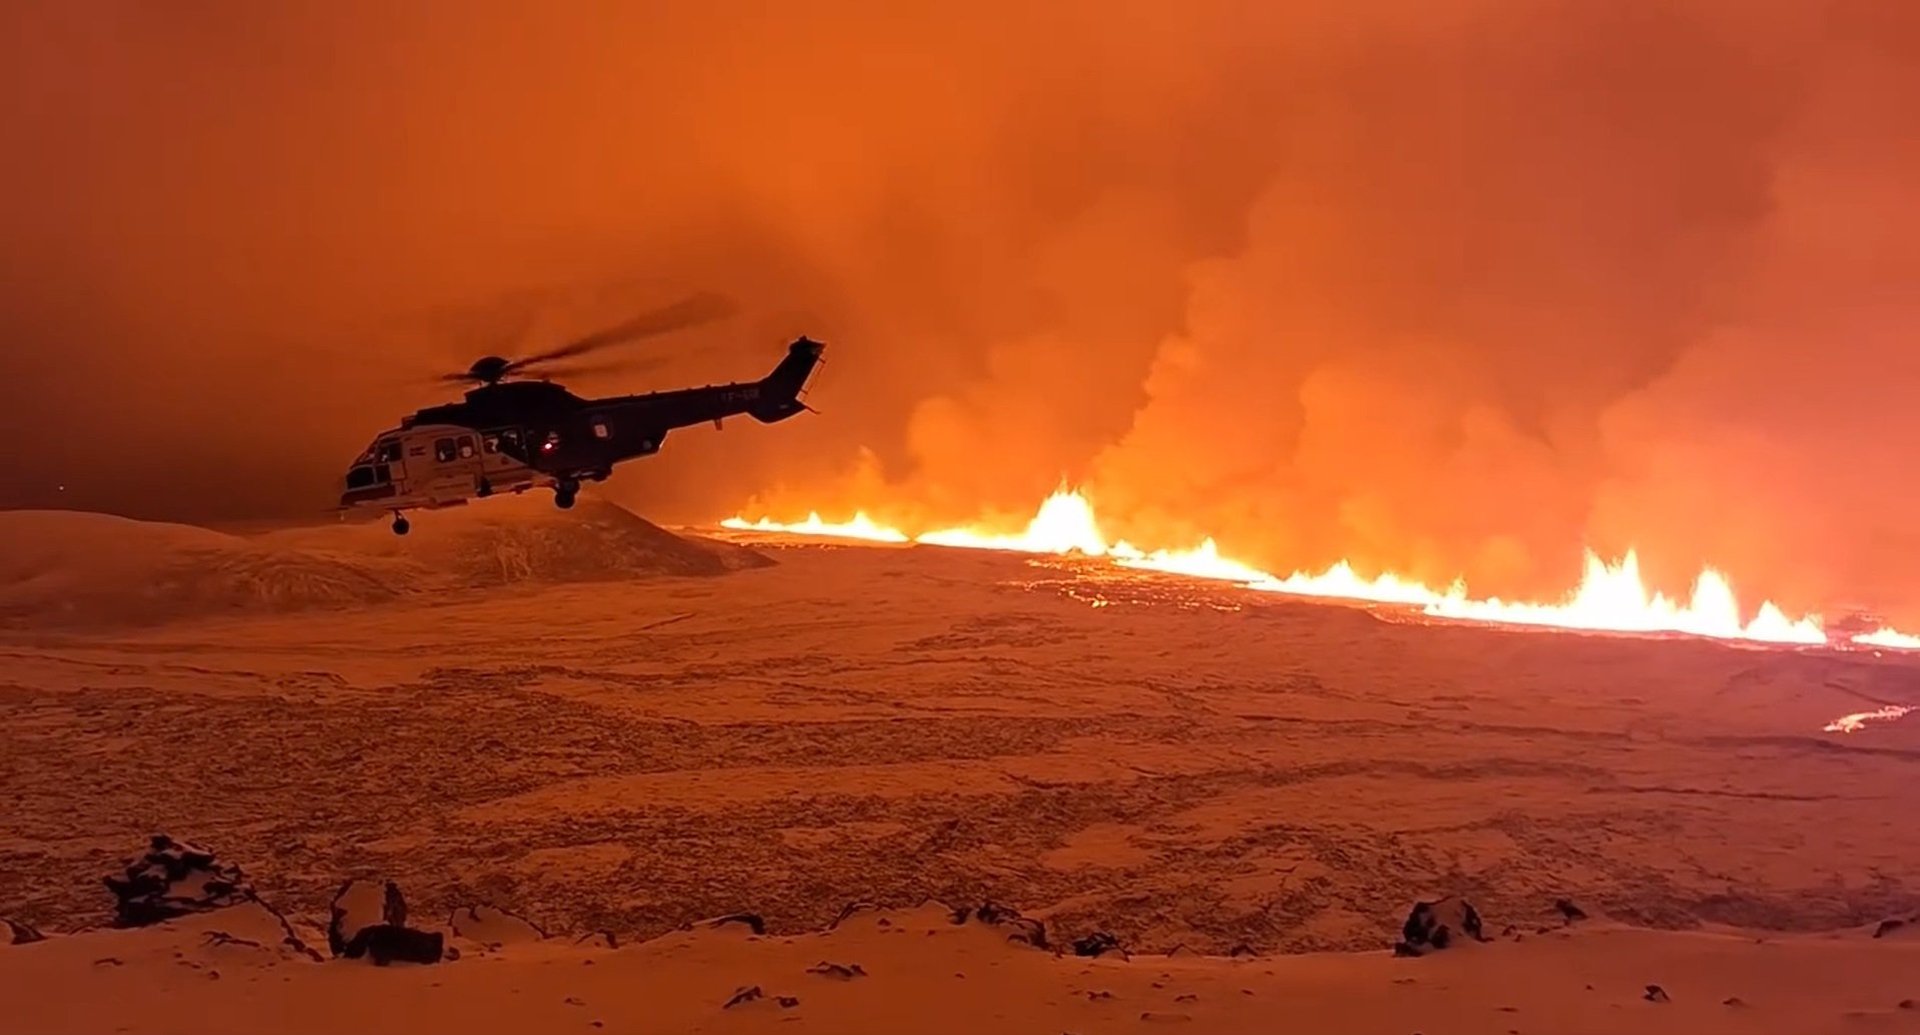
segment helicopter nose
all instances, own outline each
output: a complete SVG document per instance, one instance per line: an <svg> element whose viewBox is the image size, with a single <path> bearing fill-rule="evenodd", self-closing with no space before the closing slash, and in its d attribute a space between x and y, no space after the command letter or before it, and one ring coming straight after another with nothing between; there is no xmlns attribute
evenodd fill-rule
<svg viewBox="0 0 1920 1035"><path fill-rule="evenodd" d="M378 477L375 468L368 466L356 466L348 471L338 482L340 508L346 508L361 505L393 496L396 489L391 482Z"/></svg>

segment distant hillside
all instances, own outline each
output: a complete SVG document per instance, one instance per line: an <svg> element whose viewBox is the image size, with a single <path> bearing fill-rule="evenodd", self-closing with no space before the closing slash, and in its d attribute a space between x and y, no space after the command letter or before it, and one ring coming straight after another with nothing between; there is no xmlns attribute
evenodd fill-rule
<svg viewBox="0 0 1920 1035"><path fill-rule="evenodd" d="M0 626L18 628L149 624L205 615L377 603L422 593L526 583L561 583L673 576L711 576L774 563L765 556L737 545L675 535L611 503L584 498L572 511L558 511L545 497L505 499L417 515L411 536L395 537L383 521L330 524L241 536L190 526L71 511L0 511Z"/></svg>

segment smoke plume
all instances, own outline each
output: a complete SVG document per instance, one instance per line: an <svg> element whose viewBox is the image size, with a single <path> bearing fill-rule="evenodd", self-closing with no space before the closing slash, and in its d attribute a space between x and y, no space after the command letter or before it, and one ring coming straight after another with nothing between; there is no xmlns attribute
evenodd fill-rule
<svg viewBox="0 0 1920 1035"><path fill-rule="evenodd" d="M1382 0L1365 4L568 5L372 4L19 5L0 14L0 174L0 432L20 448L1 504L82 506L201 520L318 512L347 458L403 413L443 398L429 378L503 346L531 351L699 289L739 298L743 315L674 340L665 368L571 385L601 394L759 375L800 332L829 342L814 418L675 434L660 457L625 467L608 491L661 519L710 520L750 503L787 514L858 507L924 524L1022 515L1063 479L1087 485L1117 535L1175 546L1212 533L1230 553L1283 571L1350 559L1495 594L1551 594L1572 582L1582 549L1638 549L1652 578L1676 590L1705 562L1790 607L1868 606L1920 620L1920 548L1906 459L1919 437L1920 202L1920 15L1876 2L1622 4L1597 0Z"/></svg>

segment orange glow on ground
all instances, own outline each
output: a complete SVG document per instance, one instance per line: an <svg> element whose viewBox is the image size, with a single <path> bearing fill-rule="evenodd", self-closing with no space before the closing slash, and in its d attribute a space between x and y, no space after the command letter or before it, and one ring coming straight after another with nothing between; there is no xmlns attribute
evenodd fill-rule
<svg viewBox="0 0 1920 1035"><path fill-rule="evenodd" d="M1443 591L1387 572L1368 578L1343 561L1318 574L1297 571L1281 577L1224 556L1210 537L1193 548L1143 550L1123 540L1108 541L1089 500L1077 490L1062 489L1049 496L1023 530L1004 533L972 527L942 529L914 535L874 523L862 512L845 524L823 523L817 513L794 525L732 518L722 523L726 528L1018 552L1105 558L1123 567L1234 583L1255 591L1418 607L1425 615L1454 620L1621 633L1669 633L1766 643L1820 645L1830 642L1817 616L1791 617L1770 601L1765 601L1747 618L1726 575L1704 567L1684 602L1647 589L1634 552L1611 564L1589 552L1579 586L1559 602L1546 603L1475 599L1459 581ZM1920 650L1920 638L1886 628L1850 638L1856 645Z"/></svg>

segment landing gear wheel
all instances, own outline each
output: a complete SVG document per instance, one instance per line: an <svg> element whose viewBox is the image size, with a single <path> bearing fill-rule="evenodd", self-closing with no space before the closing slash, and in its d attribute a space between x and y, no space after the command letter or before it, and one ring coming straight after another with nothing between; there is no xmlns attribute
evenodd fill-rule
<svg viewBox="0 0 1920 1035"><path fill-rule="evenodd" d="M396 514L392 523L392 530L395 535L402 536L407 535L410 530L410 523L404 515Z"/></svg>
<svg viewBox="0 0 1920 1035"><path fill-rule="evenodd" d="M558 482L555 492L555 505L560 509L569 509L573 507L579 487L579 483L571 479Z"/></svg>

